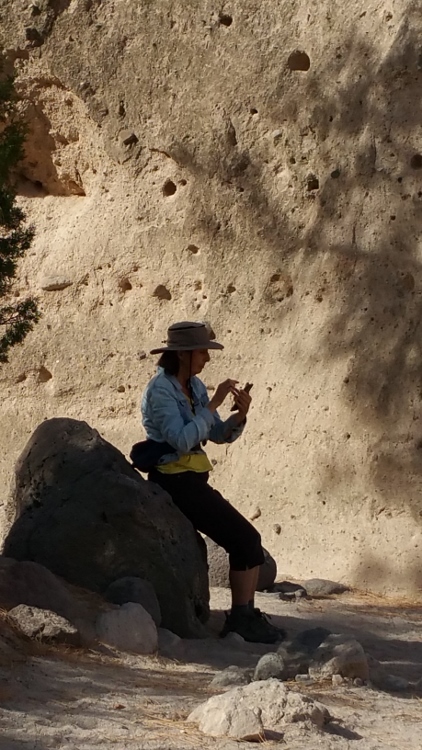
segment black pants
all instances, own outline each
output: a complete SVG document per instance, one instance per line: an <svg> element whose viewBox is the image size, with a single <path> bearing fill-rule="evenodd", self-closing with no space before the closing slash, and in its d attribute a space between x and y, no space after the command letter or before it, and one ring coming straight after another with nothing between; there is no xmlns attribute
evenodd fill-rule
<svg viewBox="0 0 422 750"><path fill-rule="evenodd" d="M164 474L154 469L148 476L149 480L159 485L169 494L176 505L191 522L195 529L205 534L220 546L224 548L229 555L230 569L237 571L248 570L264 563L264 556L259 532L217 491L208 484L209 473L186 472L175 474Z"/></svg>

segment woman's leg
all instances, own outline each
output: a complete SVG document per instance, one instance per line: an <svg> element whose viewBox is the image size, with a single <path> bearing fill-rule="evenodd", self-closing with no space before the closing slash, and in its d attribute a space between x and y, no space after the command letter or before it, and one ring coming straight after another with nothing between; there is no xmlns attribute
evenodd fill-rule
<svg viewBox="0 0 422 750"><path fill-rule="evenodd" d="M259 572L259 565L254 568L243 571L234 570L230 569L229 577L232 596L232 606L238 606L249 605L252 600L253 603Z"/></svg>
<svg viewBox="0 0 422 750"><path fill-rule="evenodd" d="M232 592L232 609L223 632L225 634L233 630L239 633L247 640L272 643L279 639L280 633L261 618L254 616L253 603L260 565L265 562L259 533L239 512L214 489L207 483L208 475L190 472L168 475L152 472L149 477L169 493L175 503L197 530L207 535L228 552L230 564L230 581Z"/></svg>

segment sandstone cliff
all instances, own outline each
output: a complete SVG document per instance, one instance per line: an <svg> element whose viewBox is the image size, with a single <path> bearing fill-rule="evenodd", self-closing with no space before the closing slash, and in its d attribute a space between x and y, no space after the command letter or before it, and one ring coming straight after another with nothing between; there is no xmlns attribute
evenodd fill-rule
<svg viewBox="0 0 422 750"><path fill-rule="evenodd" d="M210 388L227 376L254 381L254 404L245 438L228 451L214 449L215 480L231 500L254 520L283 572L298 576L326 575L375 590L415 592L421 586L422 382L421 358L422 98L422 19L419 2L367 0L322 0L317 4L247 0L138 2L134 0L0 0L0 37L7 63L15 67L30 132L20 183L23 204L37 227L37 239L22 266L15 294L38 293L44 315L36 330L1 370L0 468L4 511L13 464L35 426L46 417L67 416L88 421L125 453L140 436L139 397L155 363L143 354L163 338L170 321L189 318L210 320L226 350L214 356L205 378Z"/></svg>

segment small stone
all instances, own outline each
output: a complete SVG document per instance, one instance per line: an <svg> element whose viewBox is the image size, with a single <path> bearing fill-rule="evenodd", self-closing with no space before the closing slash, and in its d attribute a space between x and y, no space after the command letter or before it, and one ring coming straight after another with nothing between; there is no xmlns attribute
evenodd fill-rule
<svg viewBox="0 0 422 750"><path fill-rule="evenodd" d="M268 653L263 655L256 665L253 678L254 681L266 680L272 678L283 680L287 679L289 675L285 662L280 653Z"/></svg>
<svg viewBox="0 0 422 750"><path fill-rule="evenodd" d="M258 507L260 506L256 506L251 513L250 518L251 521L258 519L261 515L261 509Z"/></svg>
<svg viewBox="0 0 422 750"><path fill-rule="evenodd" d="M215 675L210 684L210 686L217 688L230 687L249 684L251 682L253 673L251 669L243 669L235 665L231 665Z"/></svg>
<svg viewBox="0 0 422 750"><path fill-rule="evenodd" d="M336 169L332 171L330 176L331 176L332 179L336 179L340 177L340 170L338 169Z"/></svg>
<svg viewBox="0 0 422 750"><path fill-rule="evenodd" d="M272 590L279 593L279 598L283 600L290 601L294 601L303 597L307 597L307 593L304 587L299 584L294 583L287 581L277 582L273 587Z"/></svg>
<svg viewBox="0 0 422 750"><path fill-rule="evenodd" d="M124 391L126 390L124 385L119 385L117 388L117 392L122 393L126 392Z"/></svg>
<svg viewBox="0 0 422 750"><path fill-rule="evenodd" d="M328 629L318 626L318 627L307 629L297 634L290 644L286 646L287 650L293 653L297 652L301 653L305 652L311 656L316 650L331 634Z"/></svg>
<svg viewBox="0 0 422 750"><path fill-rule="evenodd" d="M337 687L343 684L343 677L339 674L336 674L332 675L332 685L335 687Z"/></svg>
<svg viewBox="0 0 422 750"><path fill-rule="evenodd" d="M308 683L313 683L316 681L312 678L311 678L309 674L297 674L295 677L295 681L301 683L305 683L310 684Z"/></svg>
<svg viewBox="0 0 422 750"><path fill-rule="evenodd" d="M340 594L350 590L346 585L325 579L309 579L303 584L309 596L314 597L323 596L327 596L335 594Z"/></svg>
<svg viewBox="0 0 422 750"><path fill-rule="evenodd" d="M344 678L354 678L359 677L364 680L368 679L369 675L369 670L368 661L364 651L360 643L353 639L347 636L338 634L332 634L325 639L314 653L312 657L312 662L309 667L309 673L312 677L319 678L324 678L339 674Z"/></svg>

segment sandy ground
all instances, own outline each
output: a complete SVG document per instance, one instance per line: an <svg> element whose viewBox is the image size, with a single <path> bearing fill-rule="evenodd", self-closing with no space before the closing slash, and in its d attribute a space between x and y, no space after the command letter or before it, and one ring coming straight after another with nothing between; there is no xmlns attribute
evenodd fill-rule
<svg viewBox="0 0 422 750"><path fill-rule="evenodd" d="M269 647L239 646L212 638L205 641L184 641L178 661L159 657L142 657L114 652L100 654L75 650L51 649L13 665L12 671L0 670L0 750L97 750L132 750L144 748L154 750L182 750L194 748L231 750L245 745L228 739L205 737L193 726L185 722L186 717L195 706L217 692L210 685L213 674L230 664L253 665ZM416 604L399 602L354 593L332 598L286 603L269 594L258 594L258 604L291 634L320 623L333 631L353 634L373 656L389 666L389 671L415 682L422 677L422 608ZM422 750L422 695L413 689L401 694L390 694L369 688L334 687L326 683L306 687L292 683L292 689L307 693L324 703L336 720L328 732L319 733L298 728L289 733L288 741L280 744L288 750L360 748L364 750ZM224 618L222 610L228 606L228 591L215 589L212 593L213 612L209 626L211 636L217 632ZM267 747L276 746L275 742L266 742Z"/></svg>

